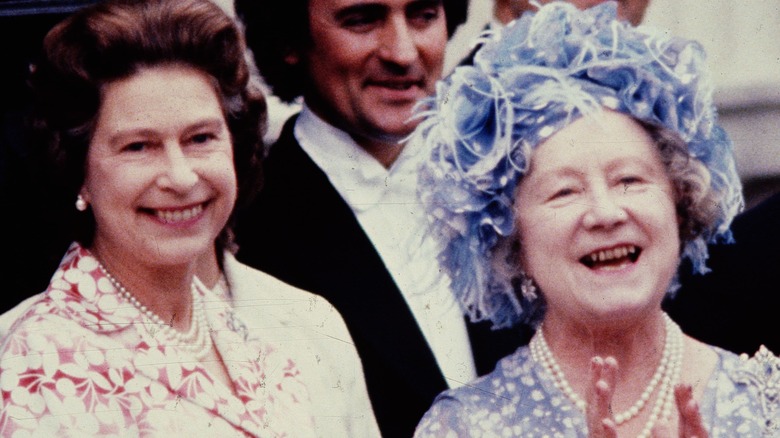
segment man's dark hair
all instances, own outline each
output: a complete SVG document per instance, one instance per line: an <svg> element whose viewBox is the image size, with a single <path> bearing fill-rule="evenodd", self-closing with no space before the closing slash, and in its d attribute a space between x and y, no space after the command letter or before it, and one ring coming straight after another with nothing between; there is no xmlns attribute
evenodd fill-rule
<svg viewBox="0 0 780 438"><path fill-rule="evenodd" d="M308 0L259 1L255 0L235 0L236 15L244 22L247 44L252 51L259 70L266 82L280 99L289 102L302 95L306 77L305 68L300 65L292 65L284 61L285 57L310 45L310 34L308 16ZM468 0L443 0L448 36L452 35L457 27L465 21L467 14Z"/></svg>

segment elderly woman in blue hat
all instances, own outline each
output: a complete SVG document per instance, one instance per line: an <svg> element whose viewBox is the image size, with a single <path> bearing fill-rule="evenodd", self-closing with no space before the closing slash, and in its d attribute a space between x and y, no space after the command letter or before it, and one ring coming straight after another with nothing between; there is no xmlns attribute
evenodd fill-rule
<svg viewBox="0 0 780 438"><path fill-rule="evenodd" d="M707 242L730 240L729 224L743 203L729 139L718 125L700 44L617 20L615 2L582 11L566 3L552 3L522 17L485 43L471 67L461 67L439 85L416 134L433 151L422 171L420 191L435 230L443 239L441 260L464 309L474 320L491 320L496 328L527 324L537 328L531 343L501 361L494 372L469 385L442 393L417 428L417 436L557 436L630 437L669 436L751 436L780 433L767 379L777 377L780 361L765 350L751 361L687 337L661 309L661 301L676 290L676 273L683 260L698 273L706 273Z"/></svg>

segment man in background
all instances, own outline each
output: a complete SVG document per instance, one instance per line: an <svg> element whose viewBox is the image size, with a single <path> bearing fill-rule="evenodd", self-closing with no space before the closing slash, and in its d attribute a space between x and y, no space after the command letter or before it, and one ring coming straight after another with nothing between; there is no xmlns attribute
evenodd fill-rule
<svg viewBox="0 0 780 438"><path fill-rule="evenodd" d="M418 101L431 94L441 74L447 38L465 17L466 1L418 0L291 0L280 2L236 1L236 11L246 24L247 38L262 76L278 97L288 101L303 96L303 110L287 122L278 141L271 147L265 168L265 185L253 206L239 216L237 234L239 260L297 286L325 297L339 310L348 326L362 360L369 394L383 436L411 436L416 425L437 394L493 370L497 360L517 348L522 340L517 332L492 332L487 325L466 322L437 264L438 247L426 229L427 221L416 196L417 167L427 152L404 141L417 124L409 120Z"/></svg>

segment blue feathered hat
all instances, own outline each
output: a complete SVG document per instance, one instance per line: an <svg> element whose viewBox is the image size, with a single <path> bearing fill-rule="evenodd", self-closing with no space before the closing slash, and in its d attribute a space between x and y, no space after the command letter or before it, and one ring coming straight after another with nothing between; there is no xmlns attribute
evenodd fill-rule
<svg viewBox="0 0 780 438"><path fill-rule="evenodd" d="M689 156L700 161L710 172L712 187L719 197L719 213L714 225L683 245L683 257L690 259L696 272L706 273L707 242L731 240L729 225L744 203L729 138L717 123L711 83L704 66L705 55L701 45L646 26L634 27L616 17L616 2L607 2L582 12L566 2L553 2L509 24L506 28L486 38L472 66L461 66L437 85L435 95L420 105L419 117L423 118L414 135L432 152L421 173L420 193L432 221L434 232L445 240L441 261L452 277L452 286L466 312L475 320L491 319L495 327L506 327L533 317L532 304L518 293L524 279L500 271L493 262L499 241L514 232L513 202L515 189L526 170L532 150L551 135L578 118L608 108L674 132L687 144Z"/></svg>

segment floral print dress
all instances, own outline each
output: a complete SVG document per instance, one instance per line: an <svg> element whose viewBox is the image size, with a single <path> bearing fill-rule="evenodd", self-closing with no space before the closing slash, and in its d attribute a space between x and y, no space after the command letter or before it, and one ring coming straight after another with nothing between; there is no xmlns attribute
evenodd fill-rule
<svg viewBox="0 0 780 438"><path fill-rule="evenodd" d="M234 391L219 382L188 352L173 345L164 345L158 330L151 329L137 309L123 299L100 268L97 260L85 249L74 243L66 254L49 287L15 323L0 345L0 436L18 437L39 436L180 436L184 437L217 436L305 437L314 435L308 396L298 377L298 372L292 360L269 347L246 337L246 329L226 302L200 287L210 332L216 348L225 363Z"/></svg>
<svg viewBox="0 0 780 438"><path fill-rule="evenodd" d="M493 372L465 386L441 393L416 429L415 437L551 437L584 438L588 436L585 414L571 403L567 397L555 387L550 374L532 359L528 347L522 347L513 354L502 359ZM780 381L780 360L764 350L756 356L762 356L761 361L741 359L732 353L712 346L718 356L718 363L706 386L700 405L702 416L711 438L742 437L780 437L780 407L775 393Z"/></svg>

